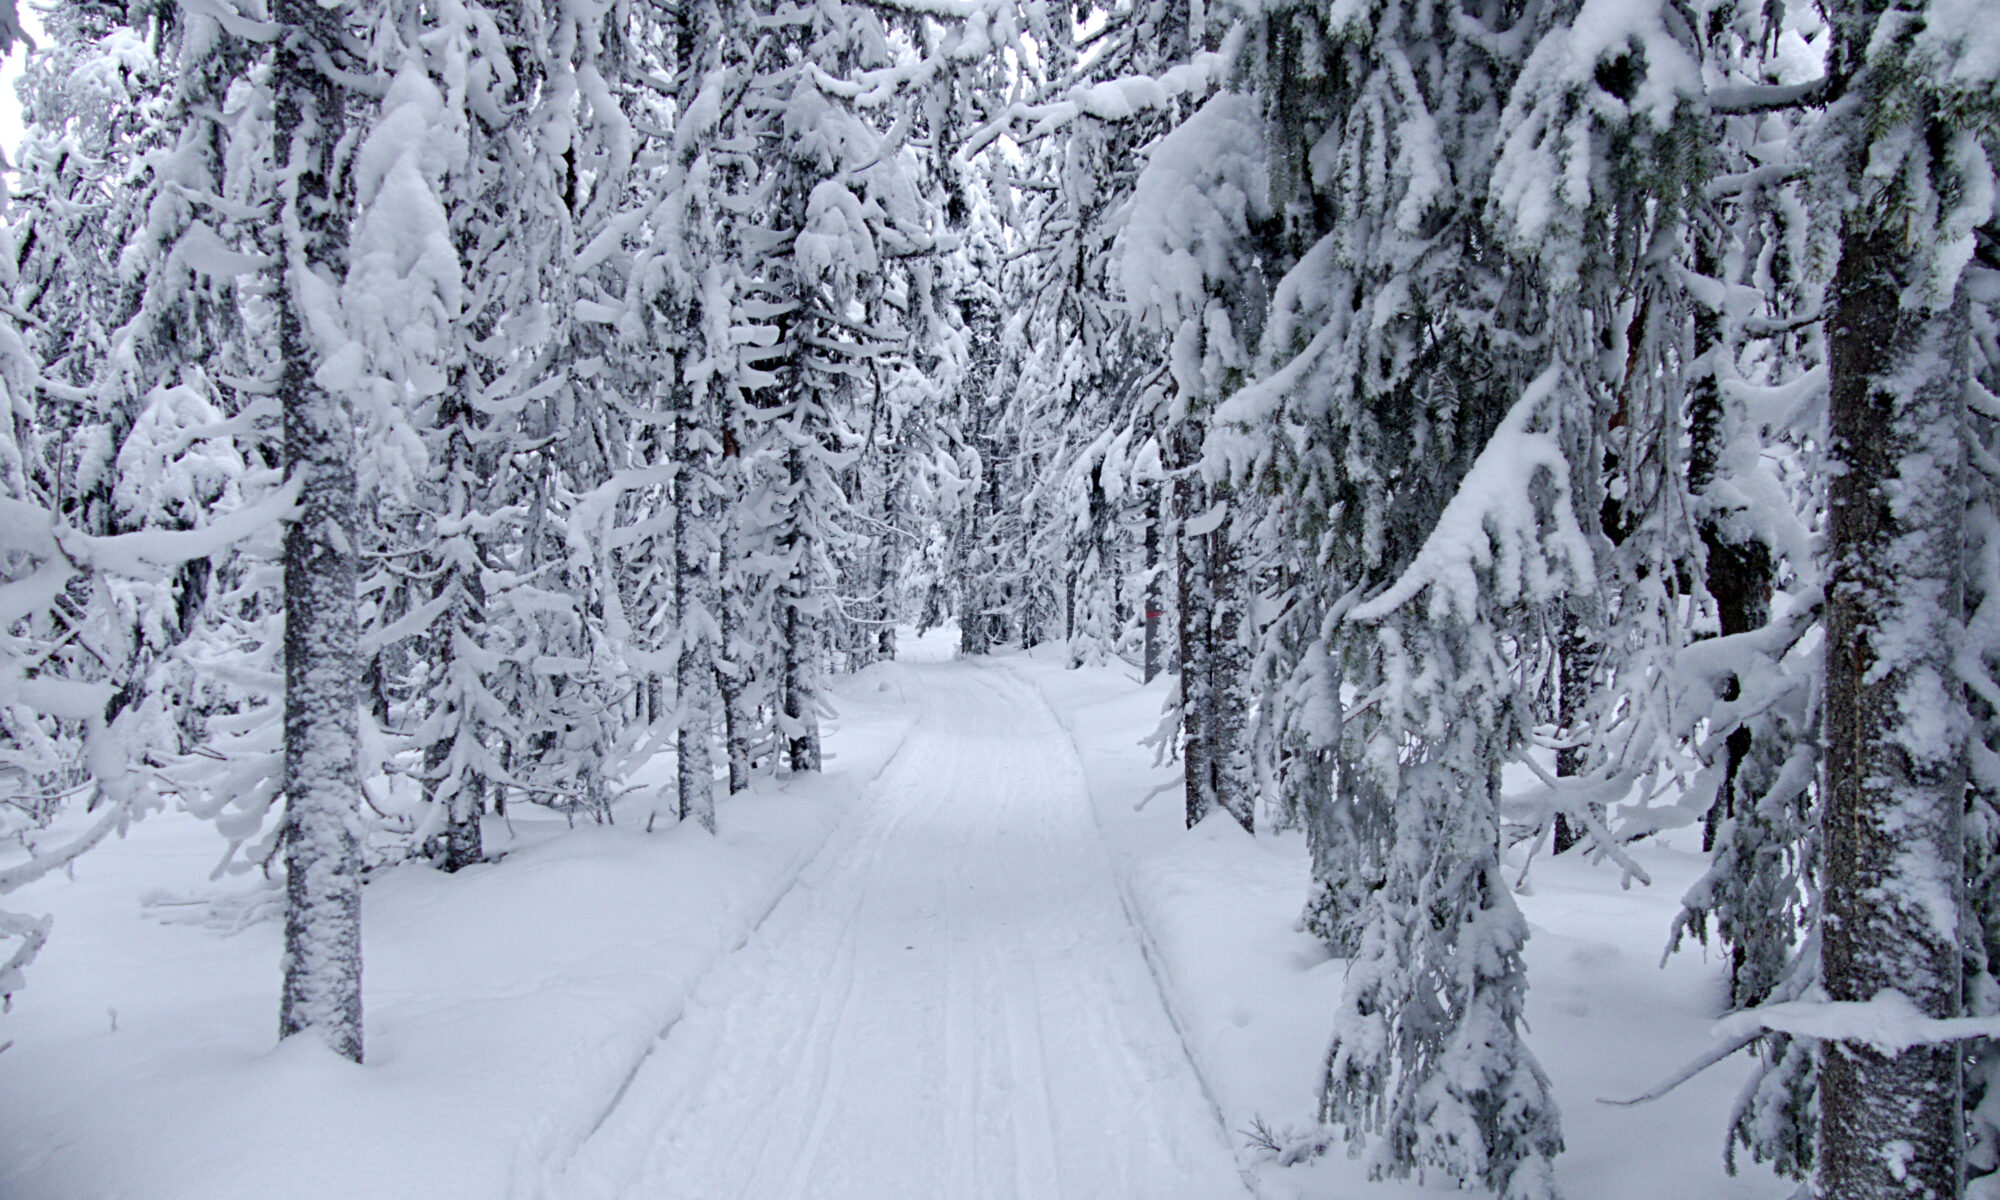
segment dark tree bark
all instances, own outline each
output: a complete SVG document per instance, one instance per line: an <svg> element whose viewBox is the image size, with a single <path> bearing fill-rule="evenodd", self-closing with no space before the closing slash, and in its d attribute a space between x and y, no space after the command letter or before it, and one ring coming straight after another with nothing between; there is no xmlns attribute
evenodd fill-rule
<svg viewBox="0 0 2000 1200"><path fill-rule="evenodd" d="M1144 559L1146 582L1143 598L1143 680L1149 684L1162 670L1162 654L1160 623L1162 616L1163 590L1160 583L1161 521L1161 485L1154 483L1148 485L1145 514Z"/></svg>
<svg viewBox="0 0 2000 1200"><path fill-rule="evenodd" d="M1558 648L1558 724L1566 736L1572 734L1589 695L1591 676L1589 652L1578 615L1566 607L1562 617ZM1583 832L1576 828L1564 813L1558 812L1554 817L1552 853L1560 855L1583 839ZM1582 773L1584 754L1580 747L1565 747L1557 751L1556 770L1558 777L1573 777Z"/></svg>
<svg viewBox="0 0 2000 1200"><path fill-rule="evenodd" d="M278 0L272 14L281 31L272 68L276 151L280 176L293 181L282 194L286 252L277 290L285 465L302 487L297 516L286 532L283 557L285 601L285 856L287 879L280 1038L309 1031L342 1056L358 1063L362 1057L360 854L356 833L359 792L356 764L360 667L357 632L354 422L350 400L319 386L314 377L318 356L304 324L300 270L317 274L322 288L343 274L349 204L331 191L332 153L342 134L342 97L314 57L340 53L344 10L293 0Z"/></svg>
<svg viewBox="0 0 2000 1200"><path fill-rule="evenodd" d="M779 602L782 607L783 656L780 701L788 766L794 771L820 771L822 764L818 722L818 638L812 606L812 548L797 531L805 522L797 522L780 544L792 560L791 572L780 589ZM808 485L805 451L795 446L788 453L790 484L801 505Z"/></svg>
<svg viewBox="0 0 2000 1200"><path fill-rule="evenodd" d="M991 576L994 566L984 538L994 519L995 468L992 462L982 458L982 469L987 474L974 494L970 511L964 516L959 535L961 539L959 593L960 654L968 656L986 655L991 649L992 618L989 611L993 598ZM974 439L983 455L988 449L982 436Z"/></svg>
<svg viewBox="0 0 2000 1200"><path fill-rule="evenodd" d="M1244 624L1248 602L1247 588L1232 520L1227 520L1207 536L1208 591L1214 617L1210 645L1210 734L1212 787L1215 803L1230 813L1247 832L1254 828L1255 779L1252 761L1249 695L1250 657ZM1219 485L1210 488L1210 503L1229 503L1229 491Z"/></svg>
<svg viewBox="0 0 2000 1200"><path fill-rule="evenodd" d="M1184 421L1169 430L1166 437L1172 483L1178 593L1178 633L1186 826L1192 828L1214 810L1215 802L1211 636L1214 616L1206 563L1207 539L1187 532L1186 524L1203 513L1204 489L1193 468L1200 451L1200 436Z"/></svg>
<svg viewBox="0 0 2000 1200"><path fill-rule="evenodd" d="M1191 419L1175 425L1166 435L1167 464L1171 472L1178 588L1178 637L1186 825L1191 828L1221 806L1247 830L1253 824L1254 782L1251 766L1248 703L1249 656L1242 626L1247 600L1239 559L1228 523L1206 532L1190 533L1185 524L1229 500L1227 488L1203 483L1196 472L1204 433Z"/></svg>
<svg viewBox="0 0 2000 1200"><path fill-rule="evenodd" d="M458 659L460 639L477 645L487 611L481 566L446 560L433 566L439 572L432 599L445 599L446 605L426 637L428 662L445 674L466 668ZM439 424L448 430L441 468L444 513L463 522L471 506L469 490L483 476L479 453L470 440L475 414L468 394L471 382L461 374L440 410ZM481 824L488 781L475 769L465 769L444 801L447 809L439 868L452 873L484 860ZM485 733L475 713L461 709L424 754L424 786L428 799L437 802L458 738L481 739ZM444 702L458 707L466 697L452 692ZM386 711L377 721L387 727Z"/></svg>
<svg viewBox="0 0 2000 1200"><path fill-rule="evenodd" d="M876 600L872 610L880 623L875 632L875 653L879 661L893 661L896 656L895 596L900 554L891 538L885 536L876 560ZM896 516L903 505L903 483L899 472L884 491L882 518L885 528L894 528Z"/></svg>
<svg viewBox="0 0 2000 1200"><path fill-rule="evenodd" d="M1904 296L1925 265L1894 219L1858 209L1847 217L1829 327L1831 446L1824 762L1822 981L1833 1001L1864 1001L1898 991L1930 1017L1949 1018L1962 1011L1960 929L1966 724L1952 660L1961 606L1965 488L1962 447L1968 347L1964 301L1931 313ZM1827 1041L1821 1046L1815 1195L1824 1200L1959 1196L1964 1176L1961 1050L1952 1044L1920 1045L1892 1054L1864 1043Z"/></svg>

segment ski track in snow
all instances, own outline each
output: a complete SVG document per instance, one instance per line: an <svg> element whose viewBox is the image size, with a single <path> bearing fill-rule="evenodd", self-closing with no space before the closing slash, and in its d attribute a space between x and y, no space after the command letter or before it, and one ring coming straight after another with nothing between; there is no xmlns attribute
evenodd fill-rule
<svg viewBox="0 0 2000 1200"><path fill-rule="evenodd" d="M1070 739L1031 686L1003 671L961 663L913 667L906 678L923 715L896 760L747 944L709 974L588 1140L541 1184L545 1200L1221 1200L1248 1195L1230 1147L1166 1011L1117 891Z"/></svg>

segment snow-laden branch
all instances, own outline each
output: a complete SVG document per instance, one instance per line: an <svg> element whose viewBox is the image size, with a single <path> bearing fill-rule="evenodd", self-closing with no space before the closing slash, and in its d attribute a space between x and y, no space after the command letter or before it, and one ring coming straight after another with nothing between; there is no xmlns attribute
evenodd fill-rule
<svg viewBox="0 0 2000 1200"><path fill-rule="evenodd" d="M1885 989L1868 1001L1832 1001L1794 1000L1751 1009L1725 1016L1712 1027L1713 1036L1731 1040L1752 1038L1768 1031L1809 1039L1865 1044L1885 1054L1897 1054L1912 1047L2000 1037L2000 1016L1937 1018L1926 1015L1903 993Z"/></svg>
<svg viewBox="0 0 2000 1200"><path fill-rule="evenodd" d="M1739 196L1762 189L1776 188L1805 178L1811 170L1810 164L1799 162L1780 162L1760 165L1741 172L1717 175L1703 185L1704 194L1711 199L1721 199Z"/></svg>
<svg viewBox="0 0 2000 1200"><path fill-rule="evenodd" d="M1589 833L1597 852L1609 857L1623 872L1622 884L1636 880L1650 886L1652 876L1621 846L1621 839L1613 834L1601 811L1625 798L1651 768L1629 769L1603 775L1565 778L1552 775L1527 754L1517 760L1539 778L1541 786L1528 793L1502 796L1501 813L1508 819L1545 826L1554 813L1562 813Z"/></svg>
<svg viewBox="0 0 2000 1200"><path fill-rule="evenodd" d="M1831 89L1831 80L1823 77L1808 82L1785 85L1731 85L1712 88L1707 93L1708 107L1712 113L1720 115L1749 115L1807 107L1819 103Z"/></svg>
<svg viewBox="0 0 2000 1200"><path fill-rule="evenodd" d="M1137 75L1072 86L1056 100L1039 103L1019 101L1005 107L969 138L954 158L963 165L1004 135L1023 143L1044 138L1084 116L1109 121L1124 120L1166 106L1179 97L1206 92L1227 78L1244 43L1245 26L1234 27L1219 50L1201 52L1157 76Z"/></svg>
<svg viewBox="0 0 2000 1200"><path fill-rule="evenodd" d="M0 630L10 629L33 612L49 610L72 580L94 572L143 578L188 562L211 557L295 513L302 481L295 478L251 506L222 516L202 528L190 530L149 529L113 536L90 536L60 524L48 510L23 500L0 496L0 550L27 560L21 575L0 584ZM109 682L60 678L30 662L13 639L0 638L0 703L81 724L83 764L105 807L89 827L54 849L29 849L28 858L0 871L0 896L67 866L113 832L121 832L156 801L132 774L127 752L107 710L116 688ZM46 941L50 927L47 918L0 910L0 940L17 939L19 944L0 968L0 996L20 988L23 972Z"/></svg>
<svg viewBox="0 0 2000 1200"><path fill-rule="evenodd" d="M129 812L123 806L114 806L104 813L84 831L54 850L36 852L27 860L0 872L0 895L4 895L67 866L100 842L129 818ZM16 915L0 913L0 922ZM0 986L0 994L16 989Z"/></svg>
<svg viewBox="0 0 2000 1200"><path fill-rule="evenodd" d="M1379 622L1416 596L1430 589L1434 612L1454 608L1468 620L1475 612L1481 590L1480 572L1491 571L1497 600L1505 604L1528 596L1546 600L1558 590L1552 577L1556 568L1565 567L1579 585L1594 578L1594 552L1572 509L1570 470L1560 440L1556 409L1560 404L1560 365L1552 365L1529 384L1476 459L1409 568L1389 588L1349 612L1347 621L1359 624ZM1544 504L1535 494L1537 481L1545 481L1549 493Z"/></svg>
<svg viewBox="0 0 2000 1200"><path fill-rule="evenodd" d="M135 576L145 576L154 571L213 556L275 524L290 519L295 513L303 479L295 477L254 504L223 515L204 526L194 530L142 530L130 533L98 537L65 536L63 543L75 562L94 569Z"/></svg>

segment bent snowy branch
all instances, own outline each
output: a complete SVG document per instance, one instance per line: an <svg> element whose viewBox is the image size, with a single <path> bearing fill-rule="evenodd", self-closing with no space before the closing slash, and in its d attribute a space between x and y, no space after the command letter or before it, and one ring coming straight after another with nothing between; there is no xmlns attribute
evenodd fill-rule
<svg viewBox="0 0 2000 1200"><path fill-rule="evenodd" d="M1886 1054L1897 1054L1914 1047L2000 1037L2000 1017L1928 1017L1903 993L1886 989L1868 1001L1786 1001L1732 1014L1717 1022L1712 1030L1716 1037L1749 1040L1771 1031L1814 1040L1865 1044Z"/></svg>

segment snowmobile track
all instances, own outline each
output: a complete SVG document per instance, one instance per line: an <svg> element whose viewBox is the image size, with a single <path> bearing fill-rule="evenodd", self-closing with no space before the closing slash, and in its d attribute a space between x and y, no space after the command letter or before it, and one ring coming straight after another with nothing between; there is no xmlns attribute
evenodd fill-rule
<svg viewBox="0 0 2000 1200"><path fill-rule="evenodd" d="M745 943L710 972L579 1149L542 1189L548 1200L1215 1200L1246 1195L1236 1160L1172 1021L1116 885L1069 737L1029 683L972 662L908 668L909 692L923 716L876 784Z"/></svg>

